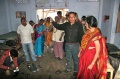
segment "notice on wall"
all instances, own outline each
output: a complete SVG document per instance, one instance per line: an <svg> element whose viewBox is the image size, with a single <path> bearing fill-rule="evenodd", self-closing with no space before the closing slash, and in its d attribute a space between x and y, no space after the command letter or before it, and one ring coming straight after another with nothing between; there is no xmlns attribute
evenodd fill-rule
<svg viewBox="0 0 120 79"><path fill-rule="evenodd" d="M16 11L16 18L26 18L26 12L24 11Z"/></svg>
<svg viewBox="0 0 120 79"><path fill-rule="evenodd" d="M50 0L52 1L46 0L37 0L36 3L39 9L40 8L67 8L69 5L69 0Z"/></svg>

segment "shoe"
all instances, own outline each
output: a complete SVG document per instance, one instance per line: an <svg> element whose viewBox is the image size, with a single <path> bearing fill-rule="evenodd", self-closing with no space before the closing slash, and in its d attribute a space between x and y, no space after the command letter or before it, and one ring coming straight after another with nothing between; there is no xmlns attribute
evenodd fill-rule
<svg viewBox="0 0 120 79"><path fill-rule="evenodd" d="M59 70L58 70L54 73L58 74L63 73Z"/></svg>
<svg viewBox="0 0 120 79"><path fill-rule="evenodd" d="M58 57L57 59L59 60L63 60L62 59Z"/></svg>
<svg viewBox="0 0 120 79"><path fill-rule="evenodd" d="M39 58L41 58L41 56L36 56Z"/></svg>
<svg viewBox="0 0 120 79"><path fill-rule="evenodd" d="M60 57L55 57L55 59L58 59Z"/></svg>
<svg viewBox="0 0 120 79"><path fill-rule="evenodd" d="M36 72L36 70L32 67L34 66L28 65L27 64L28 69L32 72Z"/></svg>
<svg viewBox="0 0 120 79"><path fill-rule="evenodd" d="M71 72L69 71L71 70L67 69L63 72L66 73Z"/></svg>
<svg viewBox="0 0 120 79"><path fill-rule="evenodd" d="M32 66L35 71L39 71L39 70L33 62L32 65Z"/></svg>
<svg viewBox="0 0 120 79"><path fill-rule="evenodd" d="M77 76L77 72L75 72L74 71L73 76Z"/></svg>

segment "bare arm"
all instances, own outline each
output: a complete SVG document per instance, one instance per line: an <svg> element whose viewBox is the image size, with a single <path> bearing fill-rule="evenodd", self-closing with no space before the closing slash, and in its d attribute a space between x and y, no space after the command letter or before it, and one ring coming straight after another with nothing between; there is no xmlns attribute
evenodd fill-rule
<svg viewBox="0 0 120 79"><path fill-rule="evenodd" d="M18 43L21 44L21 38L19 33L18 36Z"/></svg>
<svg viewBox="0 0 120 79"><path fill-rule="evenodd" d="M96 41L94 41L96 50L96 52L93 60L92 63L95 63L98 57L99 57L100 49L100 44L98 40Z"/></svg>
<svg viewBox="0 0 120 79"><path fill-rule="evenodd" d="M100 44L98 40L96 40L95 42L94 40L96 51L95 55L91 63L88 67L88 69L92 69L93 66L97 59L98 59L100 51Z"/></svg>
<svg viewBox="0 0 120 79"><path fill-rule="evenodd" d="M61 41L63 36L64 36L65 32L62 32L60 37L59 41Z"/></svg>
<svg viewBox="0 0 120 79"><path fill-rule="evenodd" d="M34 33L31 33L32 41L34 44Z"/></svg>
<svg viewBox="0 0 120 79"><path fill-rule="evenodd" d="M79 49L78 58L80 58L80 55L82 50L79 46Z"/></svg>

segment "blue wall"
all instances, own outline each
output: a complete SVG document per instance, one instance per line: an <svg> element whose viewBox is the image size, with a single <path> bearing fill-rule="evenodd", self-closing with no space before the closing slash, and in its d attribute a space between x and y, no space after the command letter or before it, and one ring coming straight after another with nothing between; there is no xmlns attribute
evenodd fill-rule
<svg viewBox="0 0 120 79"><path fill-rule="evenodd" d="M115 1L115 6L114 6L114 13L113 13L114 15L113 15L113 25L112 25L113 29L115 29L113 30L114 34L113 34L115 38L114 38L114 44L117 45L120 48L120 33L115 33L115 31L114 30L116 30L116 24L117 24L117 15L118 15L119 4L120 5L120 0L117 0ZM111 34L112 35L112 34ZM112 37L112 36L111 37ZM112 38L111 38L112 39Z"/></svg>
<svg viewBox="0 0 120 79"><path fill-rule="evenodd" d="M5 7L6 9L7 10L3 9L4 11L4 13L3 14L8 16L6 16L7 18L7 23L3 22L1 23L5 23L8 28L7 27L8 31L6 32L11 31L16 31L18 26L20 23L20 19L15 17L17 16L15 15L16 11L26 11L26 15L27 21L32 20L36 22L36 10L39 8L36 8L36 5L35 0L29 0L29 3L22 4L18 4L15 0L1 0L0 4L1 3L2 4L1 7ZM78 0L74 0L73 2L73 0L69 0L69 6L67 8L71 11L76 11L78 14L80 19L82 16L83 15L94 15L98 20L99 8L99 2L79 2ZM49 0L53 2L55 0ZM47 8L51 8L49 7L44 7ZM2 19L3 21L5 20L3 19ZM55 8L57 7L52 7ZM2 31L1 33L3 33ZM39 7L39 4L38 5ZM2 17L2 14L1 15Z"/></svg>
<svg viewBox="0 0 120 79"><path fill-rule="evenodd" d="M90 15L94 15L98 20L99 8L99 1L97 2L83 2L85 1L82 2L78 0L67 0L68 2L68 6L66 7L64 5L64 3L57 3L53 2L56 0L49 0L50 3L46 3L48 4L44 5L41 7L41 4L37 4L39 8L43 8L47 9L50 8L48 9L53 8L67 8L70 10L68 11L74 11L78 13L80 19L83 15L87 15L85 16ZM51 8L50 6L51 4ZM59 6L60 5L62 6Z"/></svg>
<svg viewBox="0 0 120 79"><path fill-rule="evenodd" d="M111 8L112 4L110 0L103 0L102 13L102 17L101 26L101 30L103 35L108 38L107 41L110 41L109 37L110 39L110 34L109 34L112 26L109 26L110 23L110 19L112 19L112 17L110 15L111 10L114 10L112 9ZM106 20L106 22L102 21L104 20L104 16L106 15L110 16L110 18L109 20ZM106 5L106 3L107 3L107 4Z"/></svg>
<svg viewBox="0 0 120 79"><path fill-rule="evenodd" d="M120 49L120 33L115 33L117 20L118 9L120 1L118 0L103 0L103 4L102 8L103 6L102 15L102 21L104 19L104 15L109 15L110 16L109 20L108 20L105 22L101 22L101 28L103 35L107 37L107 39L108 37L107 42L117 45Z"/></svg>
<svg viewBox="0 0 120 79"><path fill-rule="evenodd" d="M69 0L69 6L67 7L70 11L74 11L78 13L80 19L82 15L93 15L99 20L98 24L99 22L99 28L101 28L103 35L107 37L108 38L107 42L113 43L117 45L120 49L120 33L115 33L117 18L118 7L120 2L118 1L120 0L98 0L101 2L80 2L77 0ZM1 34L11 31L16 31L18 26L20 23L20 19L16 18L16 14L15 16L16 11L26 11L26 15L27 21L31 20L36 21L36 9L37 11L35 0L28 0L31 2L24 4L19 4L14 1L16 0L0 0L0 18L1 16L0 21L0 34ZM104 15L109 15L110 17L110 19L105 22L103 22ZM50 7L45 7L48 8ZM57 7L52 7L55 8ZM53 0L49 0L51 1Z"/></svg>
<svg viewBox="0 0 120 79"><path fill-rule="evenodd" d="M110 15L110 8L109 9L107 8L112 6L111 5L111 1L107 0L103 0L104 2L102 8L102 18L101 27L102 33L106 38L108 35L108 30L105 30L109 27L111 26L108 26L109 22L109 20L106 20L106 22L103 21L104 17L104 15ZM107 4L106 5L106 3L107 3Z"/></svg>
<svg viewBox="0 0 120 79"><path fill-rule="evenodd" d="M3 34L8 32L9 30L8 26L7 15L6 4L5 0L1 0L0 3L0 34Z"/></svg>
<svg viewBox="0 0 120 79"><path fill-rule="evenodd" d="M8 16L9 14L8 18L8 22L10 23L9 29L12 31L16 31L18 26L20 23L20 18L16 18L16 11L25 11L26 13L26 17L27 21L34 20L32 21L36 21L36 14L35 1L34 0L30 0L30 2L29 3L19 4L13 0L6 0L6 4L7 6L6 7L8 11L7 12Z"/></svg>
<svg viewBox="0 0 120 79"><path fill-rule="evenodd" d="M78 0L69 0L69 9L70 11L74 11L78 13L80 19L84 14L86 16L91 15L95 16L98 20L99 16L98 17L99 14L99 2L81 2L79 1L78 3Z"/></svg>

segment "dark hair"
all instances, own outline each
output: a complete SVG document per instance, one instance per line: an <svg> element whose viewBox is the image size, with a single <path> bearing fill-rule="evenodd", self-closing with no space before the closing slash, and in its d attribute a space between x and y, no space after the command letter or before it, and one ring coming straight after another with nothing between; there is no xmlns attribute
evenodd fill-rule
<svg viewBox="0 0 120 79"><path fill-rule="evenodd" d="M31 19L29 22L30 23L34 23Z"/></svg>
<svg viewBox="0 0 120 79"><path fill-rule="evenodd" d="M10 51L10 55L14 57L18 57L18 53L17 50L13 49Z"/></svg>
<svg viewBox="0 0 120 79"><path fill-rule="evenodd" d="M86 19L87 22L89 26L93 27L97 27L97 19L93 16L88 16Z"/></svg>
<svg viewBox="0 0 120 79"><path fill-rule="evenodd" d="M42 19L40 19L40 21L45 21Z"/></svg>
<svg viewBox="0 0 120 79"><path fill-rule="evenodd" d="M58 11L57 14L62 14L62 12L60 11Z"/></svg>
<svg viewBox="0 0 120 79"><path fill-rule="evenodd" d="M82 18L81 18L84 22L86 20L86 16L82 16Z"/></svg>
<svg viewBox="0 0 120 79"><path fill-rule="evenodd" d="M67 12L65 16L68 16L68 12Z"/></svg>
<svg viewBox="0 0 120 79"><path fill-rule="evenodd" d="M26 20L26 18L21 18L21 23L22 21L22 20Z"/></svg>
<svg viewBox="0 0 120 79"><path fill-rule="evenodd" d="M47 19L50 19L50 17L47 17Z"/></svg>
<svg viewBox="0 0 120 79"><path fill-rule="evenodd" d="M77 14L76 12L70 12L69 11L68 16L70 16L70 14L74 14L76 18Z"/></svg>

